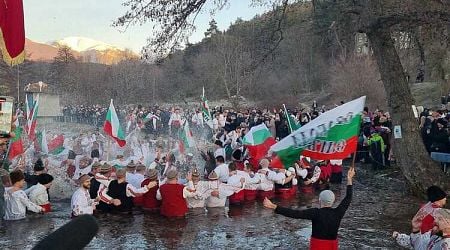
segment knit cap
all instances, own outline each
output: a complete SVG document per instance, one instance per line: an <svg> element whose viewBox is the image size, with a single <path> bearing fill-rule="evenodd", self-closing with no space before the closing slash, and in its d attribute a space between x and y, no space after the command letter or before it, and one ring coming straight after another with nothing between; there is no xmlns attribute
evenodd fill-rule
<svg viewBox="0 0 450 250"><path fill-rule="evenodd" d="M325 190L321 192L319 196L319 200L322 204L324 206L332 206L335 200L335 196L333 192L330 190Z"/></svg>

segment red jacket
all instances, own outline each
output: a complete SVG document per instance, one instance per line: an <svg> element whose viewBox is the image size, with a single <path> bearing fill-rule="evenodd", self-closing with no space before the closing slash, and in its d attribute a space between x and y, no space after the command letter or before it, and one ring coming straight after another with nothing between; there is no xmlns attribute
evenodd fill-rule
<svg viewBox="0 0 450 250"><path fill-rule="evenodd" d="M183 192L184 186L180 184L164 184L160 186L160 193L162 198L162 202L160 210L161 214L167 217L180 217L184 216L188 211L186 200L183 196Z"/></svg>
<svg viewBox="0 0 450 250"><path fill-rule="evenodd" d="M420 230L422 234L423 234L429 231L433 228L435 224L435 220L432 214L428 214L423 218ZM435 209L440 208L432 203L432 207ZM424 205L420 206L423 207L423 206Z"/></svg>
<svg viewBox="0 0 450 250"><path fill-rule="evenodd" d="M159 187L157 186L154 187L148 190L148 192L144 194L140 197L135 197L138 198L142 198L141 201L141 206L145 209L152 209L159 208L161 204L161 201L157 200L156 197L157 191ZM143 187L149 184L150 183L150 179L146 179L141 183L141 187Z"/></svg>

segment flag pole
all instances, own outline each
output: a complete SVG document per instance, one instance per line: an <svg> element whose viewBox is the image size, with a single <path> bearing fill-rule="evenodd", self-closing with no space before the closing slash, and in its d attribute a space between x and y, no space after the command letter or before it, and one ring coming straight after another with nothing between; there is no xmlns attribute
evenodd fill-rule
<svg viewBox="0 0 450 250"><path fill-rule="evenodd" d="M108 138L107 149L106 161L109 162L109 158L111 149L111 142L110 138Z"/></svg>
<svg viewBox="0 0 450 250"><path fill-rule="evenodd" d="M352 164L350 168L354 168L353 169L355 168L355 164L357 151L355 151L353 155Z"/></svg>
<svg viewBox="0 0 450 250"><path fill-rule="evenodd" d="M289 130L290 133L294 132L292 130L292 125L289 118L289 113L288 115L287 110L285 104L283 104L285 115L288 122Z"/></svg>

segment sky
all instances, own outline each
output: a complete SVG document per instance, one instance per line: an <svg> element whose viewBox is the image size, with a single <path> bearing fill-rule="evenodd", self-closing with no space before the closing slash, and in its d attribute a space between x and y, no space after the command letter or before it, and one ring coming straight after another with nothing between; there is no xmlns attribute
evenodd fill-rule
<svg viewBox="0 0 450 250"><path fill-rule="evenodd" d="M131 26L124 32L120 32L119 28L112 27L111 24L115 19L125 13L126 8L121 5L122 0L23 0L25 16L25 21L26 37L34 41L44 43L72 36L86 37L101 41L137 52L146 44L147 39L152 33L152 24L148 23L142 26ZM225 30L233 22L238 18L248 20L252 18L257 14L267 11L269 7L257 6L251 6L251 0L230 0L230 4L214 16L220 30ZM197 29L195 33L190 37L189 42L195 42L200 41L203 37L212 16L208 13L204 12L198 16L196 21Z"/></svg>

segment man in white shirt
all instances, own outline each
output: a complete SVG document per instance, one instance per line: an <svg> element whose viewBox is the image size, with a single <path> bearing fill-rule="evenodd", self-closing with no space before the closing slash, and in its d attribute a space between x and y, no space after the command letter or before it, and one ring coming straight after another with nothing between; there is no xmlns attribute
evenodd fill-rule
<svg viewBox="0 0 450 250"><path fill-rule="evenodd" d="M91 199L89 192L89 191L91 184L91 177L88 175L84 175L79 178L80 187L73 193L71 201L72 217L76 217L80 215L87 214L93 214L96 204L96 199Z"/></svg>
<svg viewBox="0 0 450 250"><path fill-rule="evenodd" d="M218 140L216 140L214 144L215 144L214 146L215 150L214 153L214 157L222 156L225 160L225 148L224 150L222 141Z"/></svg>
<svg viewBox="0 0 450 250"><path fill-rule="evenodd" d="M222 183L226 183L228 182L229 174L228 163L227 165L224 161L224 157L222 156L217 156L216 159L216 167L214 170L214 171L217 175L219 179Z"/></svg>

